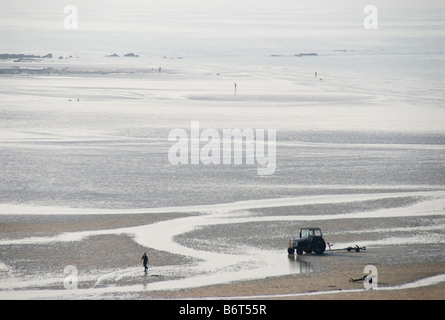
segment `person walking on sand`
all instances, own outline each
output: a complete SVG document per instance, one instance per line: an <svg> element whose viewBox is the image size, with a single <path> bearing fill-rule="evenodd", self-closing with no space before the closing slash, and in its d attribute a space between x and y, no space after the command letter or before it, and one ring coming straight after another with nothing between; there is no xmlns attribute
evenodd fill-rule
<svg viewBox="0 0 445 320"><path fill-rule="evenodd" d="M142 256L140 261L143 262L144 270L144 272L147 272L148 266L148 257L146 253L145 252Z"/></svg>

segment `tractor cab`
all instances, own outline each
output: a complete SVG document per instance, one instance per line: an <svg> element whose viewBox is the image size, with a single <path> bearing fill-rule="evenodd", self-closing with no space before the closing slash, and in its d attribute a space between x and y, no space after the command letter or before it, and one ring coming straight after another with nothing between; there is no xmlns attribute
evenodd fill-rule
<svg viewBox="0 0 445 320"><path fill-rule="evenodd" d="M320 228L302 228L301 227L299 237L300 235L300 239L311 239L315 237L322 237L322 233Z"/></svg>

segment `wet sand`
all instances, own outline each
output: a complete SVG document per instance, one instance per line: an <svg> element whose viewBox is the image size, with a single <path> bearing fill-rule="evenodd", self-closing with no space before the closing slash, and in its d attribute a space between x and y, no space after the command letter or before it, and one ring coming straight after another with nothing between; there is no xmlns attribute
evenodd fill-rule
<svg viewBox="0 0 445 320"><path fill-rule="evenodd" d="M390 290L365 290L362 282L349 282L350 277L359 278L363 273L362 267L356 266L347 267L345 264L344 268L327 272L281 277L275 277L258 280L206 287L187 290L160 292L156 293L155 297L170 299L181 299L186 298L195 299L199 298L220 299L271 299L275 300L286 299L303 299L340 300L344 299L351 300L404 300L408 299L421 300L443 300L445 296L445 282L434 285L410 289ZM442 274L445 269L445 263L412 264L378 266L378 288L382 289L416 281L420 279ZM321 294L313 294L318 292Z"/></svg>
<svg viewBox="0 0 445 320"><path fill-rule="evenodd" d="M197 263L194 258L145 247L135 242L131 234L98 234L79 241L13 244L1 252L0 259L6 267L0 268L0 275L4 281L1 292L2 298L13 299L22 297L16 281L14 291L8 295L8 281L23 280L25 290L31 290L33 299L46 299L52 297L38 291L48 289L65 295L63 267L74 264L78 269L80 278L79 289L86 289L86 293L81 298L96 299L95 292L87 293L92 289L132 286L142 284L144 289L120 293L111 291L102 293L101 299L304 299L445 299L445 283L409 289L383 290L430 277L444 274L443 245L431 243L423 247L414 245L376 246L360 252L328 251L322 256L311 254L288 256L283 238L281 263L289 266L291 271L285 276L264 277L257 279L238 281L180 289L157 290L150 287L165 281L188 278L186 268ZM112 229L119 227L145 225L176 218L191 216L195 214L164 213L163 215L151 214L72 216L0 216L0 227L3 237L16 238L51 236L64 232ZM378 272L378 290L365 291L361 281L351 283L350 278L356 279L362 277L364 265L376 265ZM211 226L208 230L204 228L177 236L177 240L193 247L199 247L201 237L209 237L209 232L217 236L219 226ZM150 267L147 274L143 274L139 259L144 250L149 253ZM235 249L237 241L246 242L234 236L239 232L233 223L231 240ZM359 221L337 223L345 228L360 225ZM424 256L409 256L422 251L426 252ZM250 236L256 232L254 228L247 232ZM330 239L336 239L334 231ZM185 274L180 273L183 265ZM281 246L272 242L271 246Z"/></svg>
<svg viewBox="0 0 445 320"><path fill-rule="evenodd" d="M88 231L137 226L167 220L174 218L183 217L193 215L193 213L160 213L158 214L116 214L110 215L96 214L86 215L68 215L64 214L50 215L21 215L17 216L11 215L0 215L0 228L2 235L9 238L18 235L25 238L29 234L50 233L55 234L63 232Z"/></svg>

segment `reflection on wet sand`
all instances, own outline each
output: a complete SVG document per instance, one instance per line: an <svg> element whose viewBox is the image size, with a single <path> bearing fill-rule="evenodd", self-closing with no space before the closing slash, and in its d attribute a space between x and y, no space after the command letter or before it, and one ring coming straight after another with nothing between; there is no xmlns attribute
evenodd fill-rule
<svg viewBox="0 0 445 320"><path fill-rule="evenodd" d="M308 274L313 272L314 271L309 262L305 261L304 260L303 258L298 255L288 255L290 270L295 270L295 273L300 274Z"/></svg>

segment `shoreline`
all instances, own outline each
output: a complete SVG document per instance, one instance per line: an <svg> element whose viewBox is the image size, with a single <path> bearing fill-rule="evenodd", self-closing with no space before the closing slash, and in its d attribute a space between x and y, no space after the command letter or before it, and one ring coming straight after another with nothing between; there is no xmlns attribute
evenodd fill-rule
<svg viewBox="0 0 445 320"><path fill-rule="evenodd" d="M361 274L358 269L351 273L349 270L340 270L310 274L274 277L262 279L201 287L181 290L152 292L148 294L150 298L141 293L141 298L156 299L201 299L218 300L222 299L235 300L331 300L445 300L445 281L440 281L436 283L422 285L421 281L433 277L445 278L445 263L427 263L415 265L402 264L379 266L378 283L377 289L368 290L364 289L363 282L350 282L348 276ZM412 287L403 287L407 284L412 284Z"/></svg>
<svg viewBox="0 0 445 320"><path fill-rule="evenodd" d="M261 228L264 232L268 223L250 223L248 230L236 219L227 224L218 224L219 220L208 221L197 212L181 212L116 215L40 215L0 216L0 229L5 239L0 256L0 276L4 282L0 291L0 296L9 299L28 297L32 299L72 298L97 299L259 299L285 300L292 299L406 299L445 299L445 284L442 280L439 284L424 283L431 277L444 276L445 264L441 242L432 242L420 244L414 243L372 246L359 253L351 252L328 251L322 256L311 254L288 256L285 242L272 241L267 232L262 235L262 240L268 239L269 247L256 249L250 238ZM355 234L343 235L344 228L355 228L359 231L367 225L360 225L361 219L334 220L329 221L331 239L337 244L345 240L353 240ZM362 277L366 265L374 265L378 271L378 290L364 290L363 282L349 282L350 278L356 279ZM79 290L72 293L63 290L64 268L71 264L79 269ZM231 230L234 238L218 251L211 250L206 239L228 238L227 230ZM145 250L150 258L148 275L143 275L139 260ZM165 243L170 233L182 238L170 239L172 247ZM391 223L399 223L387 218L384 230L390 230ZM141 231L155 234L145 234L149 241L140 241ZM267 214L273 216L277 209L273 206ZM374 233L378 229L377 219L373 219ZM236 263L244 263L241 275L236 272L241 266ZM281 269L273 275L276 270L268 269L266 265ZM368 241L373 241L373 237L367 236Z"/></svg>
<svg viewBox="0 0 445 320"><path fill-rule="evenodd" d="M396 265L379 267L379 284L377 289L368 290L364 289L362 281L354 283L347 281L345 271L338 270L330 272L305 275L270 277L268 278L205 286L186 289L174 290L145 291L146 284L142 287L137 285L86 288L80 288L75 290L53 289L45 287L38 289L12 290L0 290L0 298L4 300L36 300L57 299L108 300L124 299L137 300L205 300L212 301L225 300L229 301L242 300L260 301L273 300L443 300L445 296L445 273L443 273L445 263L428 263L412 265ZM114 287L113 291L108 289Z"/></svg>

